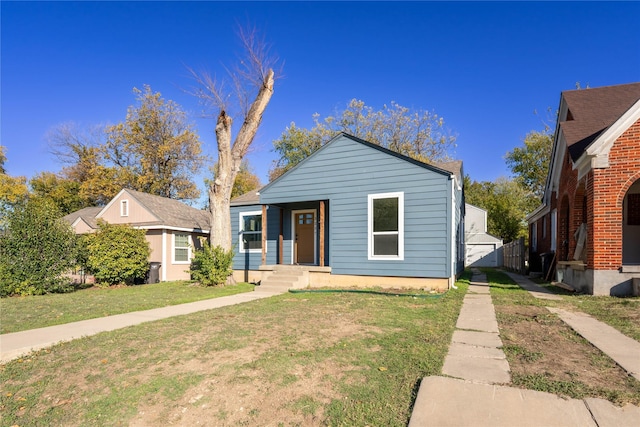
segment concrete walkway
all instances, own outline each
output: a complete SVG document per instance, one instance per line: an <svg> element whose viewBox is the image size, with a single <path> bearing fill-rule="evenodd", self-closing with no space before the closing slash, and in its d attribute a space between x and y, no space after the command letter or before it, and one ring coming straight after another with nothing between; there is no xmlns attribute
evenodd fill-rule
<svg viewBox="0 0 640 427"><path fill-rule="evenodd" d="M488 284L485 275L474 274L475 281L471 282L467 293L464 298L450 347L442 369L442 374L474 382L490 384L510 383L509 366L504 353L501 349L503 345L498 333L498 326Z"/></svg>
<svg viewBox="0 0 640 427"><path fill-rule="evenodd" d="M502 343L500 339L494 310L485 276L475 271L468 293L465 297L449 351L443 366L443 374L451 377L431 376L422 380L408 427L438 426L508 427L516 426L523 427L555 426L562 427L634 427L640 425L640 407L630 405L620 408L603 399L563 399L553 394L509 387L510 378L508 364L501 349ZM540 299L562 299L519 275L516 282Z"/></svg>
<svg viewBox="0 0 640 427"><path fill-rule="evenodd" d="M640 342L626 336L614 328L584 313L568 311L560 308L546 307L549 311L555 314L569 326L621 366L627 373L640 381ZM527 290L535 297L541 299L563 299L555 294L555 298L549 298L546 294L550 292L525 277L513 273L505 272L522 287ZM640 425L640 418L638 424Z"/></svg>
<svg viewBox="0 0 640 427"><path fill-rule="evenodd" d="M255 291L183 304L92 319L48 327L0 335L0 363L4 363L27 354L32 351L49 347L61 342L67 341L99 333L118 329L151 321L242 303L269 297L282 293L260 290Z"/></svg>

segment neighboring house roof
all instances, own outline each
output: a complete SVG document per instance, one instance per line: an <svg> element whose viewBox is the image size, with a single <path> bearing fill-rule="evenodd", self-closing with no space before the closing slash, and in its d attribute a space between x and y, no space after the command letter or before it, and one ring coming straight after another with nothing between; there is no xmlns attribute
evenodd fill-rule
<svg viewBox="0 0 640 427"><path fill-rule="evenodd" d="M191 207L177 200L128 189L124 189L113 200L117 199L122 192L128 193L159 220L158 223L167 226L182 228L209 230L210 226L210 214L206 211ZM109 204L96 216L99 218L101 213L107 209Z"/></svg>
<svg viewBox="0 0 640 427"><path fill-rule="evenodd" d="M608 167L608 152L619 135L640 117L640 82L620 85L567 91L561 92L558 120L553 141L553 146L545 188L541 206L527 216L527 221L532 224L548 212L551 195L554 191L558 191L562 166L566 152L568 152L574 168L578 170L578 179L582 178L590 169Z"/></svg>
<svg viewBox="0 0 640 427"><path fill-rule="evenodd" d="M96 216L102 209L102 207L87 207L71 213L63 217L63 219L73 226L81 220L85 222L88 226L95 229L98 228Z"/></svg>
<svg viewBox="0 0 640 427"><path fill-rule="evenodd" d="M573 161L577 160L588 146L594 141L609 127L613 124L640 99L640 82L621 85L566 91L562 93L562 97L566 103L568 110L565 120L560 122L559 126L564 134L569 151Z"/></svg>
<svg viewBox="0 0 640 427"><path fill-rule="evenodd" d="M70 214L64 217L70 224L74 225L80 220L84 220L91 228L98 229L98 220L123 193L127 193L131 198L135 199L138 203L155 217L158 221L146 222L137 222L133 225L144 227L157 226L184 229L209 231L210 227L209 213L189 206L179 201L172 199L123 188L105 207L95 207L85 208Z"/></svg>

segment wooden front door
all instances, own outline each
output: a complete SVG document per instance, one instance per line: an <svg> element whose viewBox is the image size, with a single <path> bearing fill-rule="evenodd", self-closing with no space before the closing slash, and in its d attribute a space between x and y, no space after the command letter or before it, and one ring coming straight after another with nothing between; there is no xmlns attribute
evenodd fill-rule
<svg viewBox="0 0 640 427"><path fill-rule="evenodd" d="M315 264L315 223L316 211L306 211L304 212L294 212L294 230L295 234L294 249L294 264Z"/></svg>

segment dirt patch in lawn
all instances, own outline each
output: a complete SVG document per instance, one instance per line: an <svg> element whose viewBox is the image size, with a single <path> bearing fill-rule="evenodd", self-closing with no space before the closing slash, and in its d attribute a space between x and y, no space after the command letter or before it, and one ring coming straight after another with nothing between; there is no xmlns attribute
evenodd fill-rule
<svg viewBox="0 0 640 427"><path fill-rule="evenodd" d="M140 325L63 344L50 351L39 352L19 363L5 366L8 390L1 397L0 408L15 415L15 424L69 425L194 426L227 426L250 425L273 426L318 426L326 424L328 404L346 400L344 385L365 384L364 373L372 368L370 359L384 349L378 342L379 335L393 334L397 329L394 318L389 315L391 325L377 326L380 310L388 306L391 300L357 296L324 296L309 300L299 297L236 306ZM413 313L408 300L394 300L399 310Z"/></svg>
<svg viewBox="0 0 640 427"><path fill-rule="evenodd" d="M543 307L523 305L496 305L496 312L505 352L509 361L514 385L553 393L574 398L601 397L620 405L627 403L640 404L640 382L632 378L612 360L577 334L559 318Z"/></svg>

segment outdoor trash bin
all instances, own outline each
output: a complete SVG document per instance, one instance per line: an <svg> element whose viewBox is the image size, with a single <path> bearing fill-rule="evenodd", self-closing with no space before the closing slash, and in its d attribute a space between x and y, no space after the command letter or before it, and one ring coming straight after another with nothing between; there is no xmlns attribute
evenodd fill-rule
<svg viewBox="0 0 640 427"><path fill-rule="evenodd" d="M147 283L159 283L160 279L159 271L161 266L161 262L151 262L149 271L148 276Z"/></svg>

